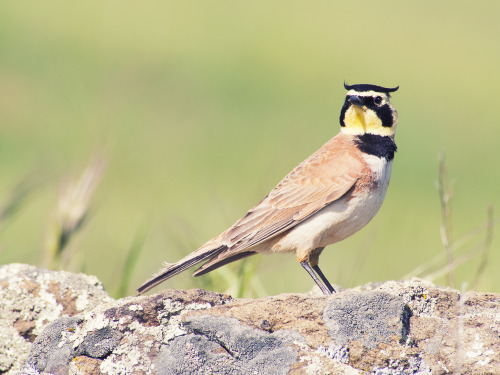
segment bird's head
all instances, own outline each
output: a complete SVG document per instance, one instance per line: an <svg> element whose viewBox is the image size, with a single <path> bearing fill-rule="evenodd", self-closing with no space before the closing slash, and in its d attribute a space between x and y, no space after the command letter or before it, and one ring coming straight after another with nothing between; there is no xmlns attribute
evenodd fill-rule
<svg viewBox="0 0 500 375"><path fill-rule="evenodd" d="M344 83L344 86L348 91L346 95L346 99L341 111L340 118L341 131L347 134L356 135L371 134L383 136L394 136L398 120L397 112L390 102L390 93L398 90L399 86L394 88L385 88L380 86L365 84L348 85Z"/></svg>

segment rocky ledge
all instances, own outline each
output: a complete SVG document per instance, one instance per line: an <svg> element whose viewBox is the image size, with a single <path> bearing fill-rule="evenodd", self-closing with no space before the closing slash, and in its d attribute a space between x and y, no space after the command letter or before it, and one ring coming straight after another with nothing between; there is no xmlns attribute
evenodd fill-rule
<svg viewBox="0 0 500 375"><path fill-rule="evenodd" d="M468 292L463 294L456 290L439 287L421 280L392 281L379 284L371 284L326 296L286 294L258 299L234 299L227 295L199 290L167 290L153 295L112 300L95 277L64 272L53 272L26 265L14 264L0 267L0 373L15 374L255 374L445 374L450 373L473 374L500 374L500 294Z"/></svg>

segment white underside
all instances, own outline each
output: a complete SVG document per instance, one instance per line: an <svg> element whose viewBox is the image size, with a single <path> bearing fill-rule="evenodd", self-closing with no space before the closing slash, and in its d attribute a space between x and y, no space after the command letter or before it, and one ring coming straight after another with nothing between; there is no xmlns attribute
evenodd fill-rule
<svg viewBox="0 0 500 375"><path fill-rule="evenodd" d="M279 240L261 244L255 251L264 253L287 252L296 252L299 258L314 249L323 247L340 241L352 235L361 229L373 218L380 208L385 197L392 170L392 161L388 162L386 160L368 154L365 158L372 169L373 176L376 183L373 189L350 198L342 198L325 207L297 226Z"/></svg>

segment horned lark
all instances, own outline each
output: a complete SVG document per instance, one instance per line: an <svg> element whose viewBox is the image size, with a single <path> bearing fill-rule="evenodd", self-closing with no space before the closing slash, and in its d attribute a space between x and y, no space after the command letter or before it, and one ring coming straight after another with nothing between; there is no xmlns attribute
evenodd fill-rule
<svg viewBox="0 0 500 375"><path fill-rule="evenodd" d="M197 264L206 261L193 275L199 276L231 262L259 253L265 254L278 253L296 253L298 261L325 294L336 292L318 266L319 257L325 246L341 241L363 228L377 213L385 197L391 174L393 159L397 148L394 139L398 118L396 110L389 101L391 93L400 88L387 88L368 84L344 85L347 93L340 115L341 132L295 168L259 203L231 227L176 263L166 264L162 271L139 287L138 292L143 293L171 277Z"/></svg>

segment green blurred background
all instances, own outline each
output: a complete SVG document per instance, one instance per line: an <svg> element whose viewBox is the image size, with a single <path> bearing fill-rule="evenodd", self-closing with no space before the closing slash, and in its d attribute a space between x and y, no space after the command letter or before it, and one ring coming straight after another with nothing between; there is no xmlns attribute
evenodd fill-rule
<svg viewBox="0 0 500 375"><path fill-rule="evenodd" d="M485 223L488 203L500 211L499 136L500 2L411 2L251 1L155 1L2 2L0 3L0 201L7 201L21 179L36 174L37 185L16 212L0 226L0 262L40 264L64 177L80 174L94 154L104 154L108 165L92 202L88 220L68 246L69 261L64 268L97 275L112 294L116 291L133 241L145 235L139 259L135 262L127 294L158 269L163 261L173 262L223 231L263 197L290 170L339 131L338 117L345 93L343 82L401 86L392 101L401 116L396 139L399 148L387 197L377 217L356 236L326 249L321 258L322 269L331 281L347 287L371 281L397 280L444 250L440 236L441 214L437 185L439 151L444 151L453 191L453 238L458 239ZM314 284L292 256L274 256L258 258L254 275L263 287L257 294L308 291ZM498 241L494 238L478 289L500 292ZM481 258L479 254L456 269L455 285L460 288L463 282L471 283ZM161 286L184 288L208 284L185 273ZM485 240L482 231L463 247L467 251ZM225 291L224 284L209 284L215 290ZM444 276L435 282L446 284Z"/></svg>

